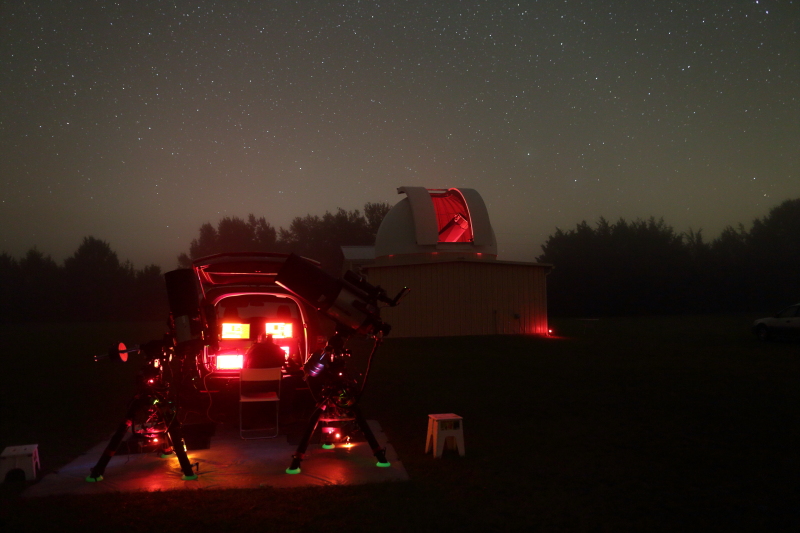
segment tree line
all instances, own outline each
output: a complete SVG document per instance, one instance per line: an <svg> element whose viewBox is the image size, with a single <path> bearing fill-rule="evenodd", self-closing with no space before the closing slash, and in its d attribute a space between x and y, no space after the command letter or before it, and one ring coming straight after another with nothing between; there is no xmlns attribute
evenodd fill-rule
<svg viewBox="0 0 800 533"><path fill-rule="evenodd" d="M60 265L37 249L31 249L19 260L4 252L0 254L0 322L79 320L158 320L167 318L168 306L164 279L160 267L152 264L138 270L128 261L121 261L107 242L90 236L85 238L74 254ZM363 212L339 209L335 212L294 218L288 228L275 228L263 218L250 214L246 220L235 217L223 217L215 227L207 222L200 227L198 237L191 242L189 252L178 255L178 267L188 267L194 259L222 252L254 251L296 253L318 260L326 270L336 275L340 274L342 259L340 247L344 245L372 245L380 223L391 206L387 203L366 203Z"/></svg>
<svg viewBox="0 0 800 533"><path fill-rule="evenodd" d="M288 228L275 228L264 218L250 214L246 220L235 217L224 217L218 223L216 228L210 223L203 224L200 228L198 237L191 242L189 252L180 254L177 261L181 267L188 267L194 259L225 252L244 251L295 253L320 261L322 268L336 275L340 274L342 259L341 246L356 245L372 246L381 222L392 206L385 202L364 204L363 214L359 209L349 211L339 208L335 213L327 212L323 216L309 215L294 218Z"/></svg>
<svg viewBox="0 0 800 533"><path fill-rule="evenodd" d="M608 222L602 217L593 227L584 221L568 231L558 230L544 243L538 262L555 265L548 277L548 308L552 316L594 316L773 311L800 300L800 199L784 201L746 230L743 225L726 227L718 238L706 242L701 231L678 233L661 219ZM162 270L154 264L136 270L129 261L122 262L107 242L87 236L74 254L60 265L34 248L18 260L5 253L0 254L0 316L2 322L36 320L160 320L167 316L168 308ZM192 260L217 253L240 251L293 252L319 260L325 269L336 275L340 273L342 245L372 245L381 221L391 206L385 203L367 203L364 209L295 217L288 228L275 228L262 217L223 217L216 226L205 222L187 252L178 255L178 266L189 266Z"/></svg>
<svg viewBox="0 0 800 533"><path fill-rule="evenodd" d="M3 323L22 321L100 320L148 320L165 319L167 315L167 301L161 269L155 265L149 265L137 271L130 262L121 262L117 255L105 241L90 236L84 238L77 250L60 265L34 247L18 260L3 252L0 256L0 286L2 293L0 300L0 319Z"/></svg>
<svg viewBox="0 0 800 533"><path fill-rule="evenodd" d="M678 233L661 219L608 222L603 217L593 226L583 222L567 232L559 229L548 238L537 261L555 265L548 277L548 306L550 314L556 316L615 316L649 314L725 313L778 311L781 307L800 301L800 199L786 201L771 209L767 216L755 220L749 232L742 225L726 227L718 238L706 242L701 231Z"/></svg>

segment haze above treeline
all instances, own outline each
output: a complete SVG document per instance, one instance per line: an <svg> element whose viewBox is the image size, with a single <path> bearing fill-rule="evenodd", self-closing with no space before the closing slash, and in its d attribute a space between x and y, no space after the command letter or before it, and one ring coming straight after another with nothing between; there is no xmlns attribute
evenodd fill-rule
<svg viewBox="0 0 800 533"><path fill-rule="evenodd" d="M559 229L547 239L537 260L555 266L548 278L548 302L551 316L599 316L650 314L756 312L800 301L800 278L796 274L796 265L800 263L800 199L786 201L771 209L767 216L754 220L749 230L742 224L727 226L719 236L708 242L701 230L678 233L661 218L610 221L600 218L593 226L583 221L567 231ZM109 243L87 235L74 254L60 264L34 247L18 260L4 251L0 256L0 283L4 296L0 304L0 318L3 322L33 320L111 320L162 319L168 313L162 271L156 264L137 269L128 261L121 261ZM177 263L185 268L194 259L216 253L236 251L293 252L319 260L327 271L338 273L342 264L341 245L372 245L381 221L391 206L386 203L366 203L364 209L295 217L288 228L275 228L263 217L224 217L215 225L204 223L186 251L177 255Z"/></svg>

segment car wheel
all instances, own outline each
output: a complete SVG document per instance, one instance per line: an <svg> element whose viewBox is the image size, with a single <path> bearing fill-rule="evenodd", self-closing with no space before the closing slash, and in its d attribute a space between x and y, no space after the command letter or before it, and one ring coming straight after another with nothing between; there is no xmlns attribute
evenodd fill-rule
<svg viewBox="0 0 800 533"><path fill-rule="evenodd" d="M769 330L766 326L762 324L757 327L756 332L757 339L761 341L766 341L770 339L770 334Z"/></svg>

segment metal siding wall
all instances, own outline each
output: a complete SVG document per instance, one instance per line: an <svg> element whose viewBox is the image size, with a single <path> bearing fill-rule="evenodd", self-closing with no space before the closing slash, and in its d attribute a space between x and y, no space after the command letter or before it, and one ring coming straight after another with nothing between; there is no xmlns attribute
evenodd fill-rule
<svg viewBox="0 0 800 533"><path fill-rule="evenodd" d="M392 296L404 286L410 287L412 291L397 308L383 308L382 317L393 326L392 336L402 337L417 336L441 336L507 334L547 334L546 299L546 268L535 265L515 265L487 262L444 262L369 268L369 282L382 286ZM515 312L519 315L519 319L513 317Z"/></svg>

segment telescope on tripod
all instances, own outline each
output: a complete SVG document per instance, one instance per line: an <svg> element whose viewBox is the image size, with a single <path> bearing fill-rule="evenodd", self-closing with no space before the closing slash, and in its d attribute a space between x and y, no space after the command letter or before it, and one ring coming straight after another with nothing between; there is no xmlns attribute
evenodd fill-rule
<svg viewBox="0 0 800 533"><path fill-rule="evenodd" d="M377 467L390 467L385 454L363 416L358 405L366 384L372 359L384 336L390 332L391 326L381 319L379 305L395 306L410 290L404 287L394 298L389 298L381 287L371 285L365 279L350 271L341 279L334 278L302 257L292 254L286 261L276 277L275 282L333 320L337 327L323 350L312 355L302 368L310 388L318 391L317 403L286 473L297 474L310 442L320 421L328 428L334 428L343 423L353 422L363 434L377 460ZM346 347L347 342L354 334L373 338L374 342L361 383L348 373L347 364L350 354ZM332 442L326 441L323 447L332 447Z"/></svg>
<svg viewBox="0 0 800 533"><path fill-rule="evenodd" d="M187 455L180 416L182 387L190 376L197 373L197 351L210 336L207 327L203 327L200 305L195 288L192 270L184 269L169 272L165 275L171 312L168 323L168 333L160 340L154 340L127 350L123 343L111 347L106 354L95 356L95 361L106 359L116 362L127 362L129 353L141 353L144 357L144 365L140 371L136 391L128 406L126 413L98 461L85 479L89 482L103 481L103 475L111 459L116 453L128 431L148 445L156 445L164 458L174 453L178 459L183 480L193 480L198 478Z"/></svg>
<svg viewBox="0 0 800 533"><path fill-rule="evenodd" d="M174 352L170 337L166 335L163 340L156 340L128 349L121 343L110 348L106 354L95 356L95 361L106 359L114 361L126 362L130 353L141 353L145 360L139 375L136 392L122 421L85 481L92 482L102 481L108 463L116 453L124 437L129 430L143 443L156 445L163 458L173 453L177 456L182 472L182 479L189 480L197 478L185 449L180 421L177 416L178 408L177 390L172 382L174 375L172 367L174 360Z"/></svg>

